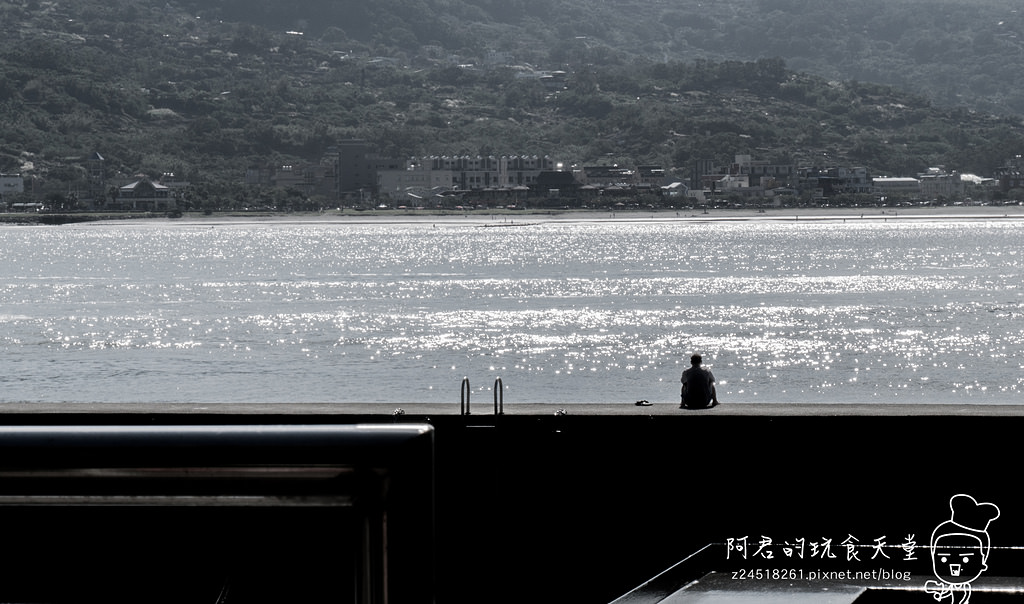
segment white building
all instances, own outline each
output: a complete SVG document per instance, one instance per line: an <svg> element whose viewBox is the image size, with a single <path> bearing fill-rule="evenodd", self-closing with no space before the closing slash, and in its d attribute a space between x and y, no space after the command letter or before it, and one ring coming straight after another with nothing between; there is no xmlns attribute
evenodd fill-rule
<svg viewBox="0 0 1024 604"><path fill-rule="evenodd" d="M948 173L940 168L929 168L927 172L918 175L921 185L921 195L928 199L936 199L943 198L949 200L959 200L976 195L984 188L996 186L995 180L975 175L955 172Z"/></svg>
<svg viewBox="0 0 1024 604"><path fill-rule="evenodd" d="M873 180L874 193L882 196L901 195L915 197L919 196L921 191L921 183L917 178L905 177L875 177Z"/></svg>

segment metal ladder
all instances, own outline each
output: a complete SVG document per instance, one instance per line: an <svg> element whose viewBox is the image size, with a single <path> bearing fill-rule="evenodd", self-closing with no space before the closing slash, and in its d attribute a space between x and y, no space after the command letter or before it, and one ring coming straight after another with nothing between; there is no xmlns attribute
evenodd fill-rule
<svg viewBox="0 0 1024 604"><path fill-rule="evenodd" d="M471 391L470 382L468 377L464 377L462 381L460 397L460 412L462 416L471 415ZM503 415L503 383L500 377L495 379L493 391L494 407L494 415Z"/></svg>

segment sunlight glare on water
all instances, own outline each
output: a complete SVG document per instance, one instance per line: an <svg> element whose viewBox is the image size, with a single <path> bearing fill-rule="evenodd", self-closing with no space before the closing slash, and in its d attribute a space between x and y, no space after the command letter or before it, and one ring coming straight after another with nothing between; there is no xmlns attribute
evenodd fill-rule
<svg viewBox="0 0 1024 604"><path fill-rule="evenodd" d="M949 221L852 222L547 221L510 228L483 228L480 222L324 224L101 224L54 228L2 228L1 252L7 260L0 269L0 349L8 369L0 379L0 400L55 402L457 402L464 375L486 396L495 377L503 378L506 400L563 404L677 400L679 375L692 352L701 352L719 380L722 401L1016 403L1024 384L1021 222Z"/></svg>

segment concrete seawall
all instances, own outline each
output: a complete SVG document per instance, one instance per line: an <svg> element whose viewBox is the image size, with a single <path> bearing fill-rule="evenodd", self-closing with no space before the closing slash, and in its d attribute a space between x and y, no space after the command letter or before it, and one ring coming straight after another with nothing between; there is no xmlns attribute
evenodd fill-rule
<svg viewBox="0 0 1024 604"><path fill-rule="evenodd" d="M571 405L560 415L556 405L505 405L504 414L496 417L490 404L475 404L470 415L460 415L458 406L403 405L174 405L141 407L126 405L4 405L0 410L7 425L123 425L429 423L435 430L436 564L437 602L609 602L706 544L735 539L854 539L867 545L883 537L893 547L911 535L919 545L948 513L949 497L962 492L999 505L1003 514L991 529L994 544L1024 546L1024 494L1016 487L1014 474L1024 433L1024 406L727 405L711 410L686 412L669 405ZM1005 576L1024 576L1021 568L1006 568L993 556L989 572Z"/></svg>

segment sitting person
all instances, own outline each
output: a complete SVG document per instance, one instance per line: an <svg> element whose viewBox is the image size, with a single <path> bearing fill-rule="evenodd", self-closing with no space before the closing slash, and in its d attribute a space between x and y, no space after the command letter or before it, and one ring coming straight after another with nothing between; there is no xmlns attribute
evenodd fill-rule
<svg viewBox="0 0 1024 604"><path fill-rule="evenodd" d="M680 408L691 409L700 409L712 407L719 405L715 384L715 379L711 371L701 366L703 358L698 354L694 354L691 358L691 367L683 371L681 379L682 385Z"/></svg>

